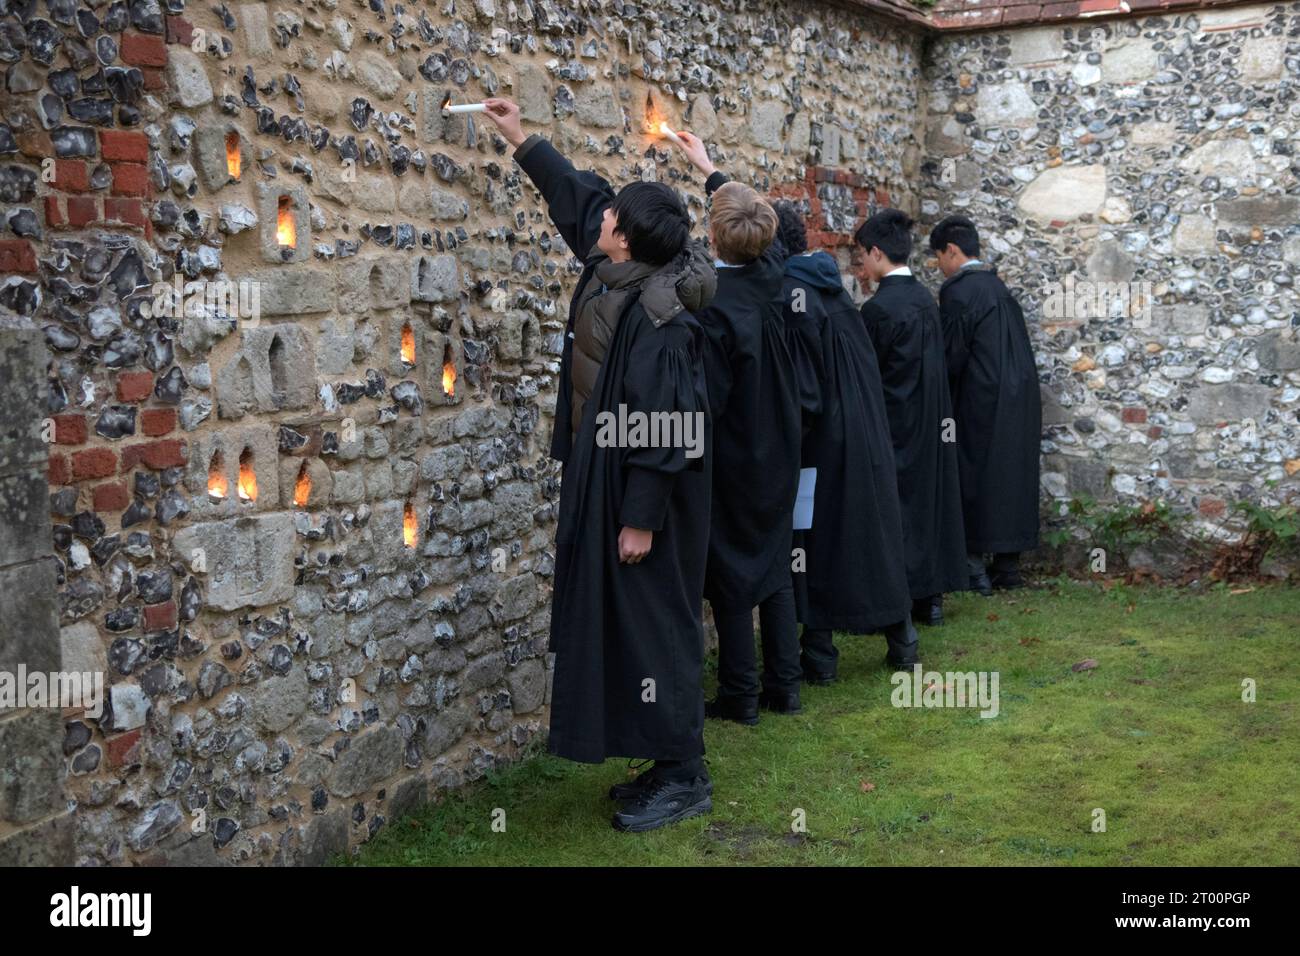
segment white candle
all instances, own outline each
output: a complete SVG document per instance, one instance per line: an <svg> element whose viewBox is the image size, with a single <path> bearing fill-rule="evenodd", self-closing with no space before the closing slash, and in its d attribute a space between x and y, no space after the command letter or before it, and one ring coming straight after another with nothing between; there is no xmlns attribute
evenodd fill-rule
<svg viewBox="0 0 1300 956"><path fill-rule="evenodd" d="M679 146L685 147L685 143L669 126L666 122L661 121L659 125L660 132Z"/></svg>
<svg viewBox="0 0 1300 956"><path fill-rule="evenodd" d="M443 112L453 114L460 113L487 112L487 107L485 103L476 103L474 104L446 105L443 108Z"/></svg>

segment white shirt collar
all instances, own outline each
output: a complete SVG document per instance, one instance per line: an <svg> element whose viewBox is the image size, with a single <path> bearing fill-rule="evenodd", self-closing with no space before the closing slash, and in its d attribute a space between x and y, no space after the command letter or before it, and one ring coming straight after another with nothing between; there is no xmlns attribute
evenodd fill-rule
<svg viewBox="0 0 1300 956"><path fill-rule="evenodd" d="M894 269L887 273L885 277L886 278L897 275L902 276L910 276L913 274L908 266L902 266Z"/></svg>

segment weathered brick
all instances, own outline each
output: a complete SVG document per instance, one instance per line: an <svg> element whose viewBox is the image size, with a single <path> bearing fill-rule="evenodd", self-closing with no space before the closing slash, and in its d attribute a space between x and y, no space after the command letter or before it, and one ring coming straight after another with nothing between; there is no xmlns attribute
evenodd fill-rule
<svg viewBox="0 0 1300 956"><path fill-rule="evenodd" d="M58 486L68 484L71 479L69 461L67 455L50 455L48 462L48 479L51 486Z"/></svg>
<svg viewBox="0 0 1300 956"><path fill-rule="evenodd" d="M105 448L96 448L74 452L71 457L71 476L73 481L107 477L114 473L117 462L117 456L112 450Z"/></svg>
<svg viewBox="0 0 1300 956"><path fill-rule="evenodd" d="M128 32L121 35L120 56L123 61L134 66L146 66L161 67L167 64L167 52L163 37L159 36Z"/></svg>
<svg viewBox="0 0 1300 956"><path fill-rule="evenodd" d="M88 436L88 427L86 416L81 413L67 413L54 416L55 430L54 440L56 444L69 445L79 445L84 443Z"/></svg>
<svg viewBox="0 0 1300 956"><path fill-rule="evenodd" d="M193 39L193 26L188 20L180 16L174 16L168 15L166 19L166 34L168 43L178 43L185 46L191 46Z"/></svg>
<svg viewBox="0 0 1300 956"><path fill-rule="evenodd" d="M26 240L0 240L0 274L7 273L34 273L37 269L35 250L31 243Z"/></svg>
<svg viewBox="0 0 1300 956"><path fill-rule="evenodd" d="M123 482L113 482L99 485L94 488L92 493L93 509L98 512L112 512L124 510L130 503L131 498L127 485Z"/></svg>
<svg viewBox="0 0 1300 956"><path fill-rule="evenodd" d="M142 197L150 194L151 188L147 167L141 164L115 163L112 167L112 194L117 195Z"/></svg>
<svg viewBox="0 0 1300 956"><path fill-rule="evenodd" d="M52 194L44 197L45 221L48 227L57 229L66 225L67 221L58 196Z"/></svg>
<svg viewBox="0 0 1300 956"><path fill-rule="evenodd" d="M158 470L186 464L185 449L185 442L177 439L169 439L128 446L121 451L121 469L124 473L142 463L151 469Z"/></svg>
<svg viewBox="0 0 1300 956"><path fill-rule="evenodd" d="M99 221L98 199L92 197L75 196L67 198L67 217L69 225L75 228L83 227Z"/></svg>
<svg viewBox="0 0 1300 956"><path fill-rule="evenodd" d="M167 630L175 627L177 622L177 607L173 599L160 604L145 606L144 611L145 628L150 631Z"/></svg>
<svg viewBox="0 0 1300 956"><path fill-rule="evenodd" d="M154 385L154 377L152 373L136 371L119 373L116 384L116 391L119 400L125 402L137 402L146 399L152 392Z"/></svg>
<svg viewBox="0 0 1300 956"><path fill-rule="evenodd" d="M142 735L142 730L138 728L107 739L105 746L105 753L108 766L115 768L134 762L137 758L140 739Z"/></svg>
<svg viewBox="0 0 1300 956"><path fill-rule="evenodd" d="M123 223L141 228L145 226L147 221L143 205L138 199L108 198L104 200L104 217L107 222Z"/></svg>
<svg viewBox="0 0 1300 956"><path fill-rule="evenodd" d="M59 190L71 192L82 192L90 190L89 168L87 163L83 160L69 159L56 159L55 164L55 177L52 185Z"/></svg>
<svg viewBox="0 0 1300 956"><path fill-rule="evenodd" d="M177 413L175 409L169 408L155 408L142 411L141 416L141 426L144 435L151 437L159 437L167 434L175 429L177 421Z"/></svg>
<svg viewBox="0 0 1300 956"><path fill-rule="evenodd" d="M103 130L100 135L102 156L105 160L143 163L148 161L148 139L144 133L135 131Z"/></svg>

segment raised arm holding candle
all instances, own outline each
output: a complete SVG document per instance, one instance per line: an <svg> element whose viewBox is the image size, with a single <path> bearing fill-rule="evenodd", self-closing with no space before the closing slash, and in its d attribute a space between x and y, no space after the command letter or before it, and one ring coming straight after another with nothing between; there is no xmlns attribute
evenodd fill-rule
<svg viewBox="0 0 1300 956"><path fill-rule="evenodd" d="M555 228L584 267L572 299L562 357L551 454L564 463L557 528L550 649L556 652L549 743L550 752L582 762L600 762L612 756L655 759L654 768L611 789L611 798L626 801L612 821L617 830L646 831L710 811L712 786L703 763L702 606L712 459L702 331L694 314L711 300L716 279L706 251L689 241L689 217L676 191L661 183L633 182L617 192L594 171L579 171L541 135L525 136L516 103L492 97L485 115L515 149L514 159L542 193ZM598 438L598 419L625 407L637 414L680 416L700 425L697 447L613 447ZM653 679L658 704L648 707L642 697L645 679Z"/></svg>

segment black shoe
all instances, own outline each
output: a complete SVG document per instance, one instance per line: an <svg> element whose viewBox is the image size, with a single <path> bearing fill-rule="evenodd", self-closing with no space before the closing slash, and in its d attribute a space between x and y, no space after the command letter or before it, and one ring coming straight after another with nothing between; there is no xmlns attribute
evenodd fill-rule
<svg viewBox="0 0 1300 956"><path fill-rule="evenodd" d="M712 802L706 776L702 775L688 782L655 779L619 811L613 815L612 824L615 829L624 832L646 832L712 811Z"/></svg>
<svg viewBox="0 0 1300 956"><path fill-rule="evenodd" d="M705 702L705 719L719 719L730 720L750 727L759 723L757 701L753 699L739 699L719 696L713 700Z"/></svg>
<svg viewBox="0 0 1300 956"><path fill-rule="evenodd" d="M635 799L648 788L654 780L654 765L643 771L631 780L615 784L611 786L608 793L609 799L617 801L627 801ZM711 797L713 790L712 779L705 775L705 783L707 792Z"/></svg>
<svg viewBox="0 0 1300 956"><path fill-rule="evenodd" d="M930 626L940 626L944 624L944 619L942 603L942 594L919 599L913 601L912 618L914 622Z"/></svg>
<svg viewBox="0 0 1300 956"><path fill-rule="evenodd" d="M1006 571L995 571L989 577L990 586L994 590L1007 590L1023 588L1025 583L1018 569Z"/></svg>
<svg viewBox="0 0 1300 956"><path fill-rule="evenodd" d="M770 692L765 690L761 692L758 700L759 708L783 714L793 715L801 712L800 696L797 690L790 692Z"/></svg>
<svg viewBox="0 0 1300 956"><path fill-rule="evenodd" d="M982 596L989 597L992 593L992 585L989 574L986 572L969 576L970 590L979 592Z"/></svg>
<svg viewBox="0 0 1300 956"><path fill-rule="evenodd" d="M815 686L827 686L833 684L837 679L837 671L818 671L805 667L803 670L803 681L808 684Z"/></svg>

